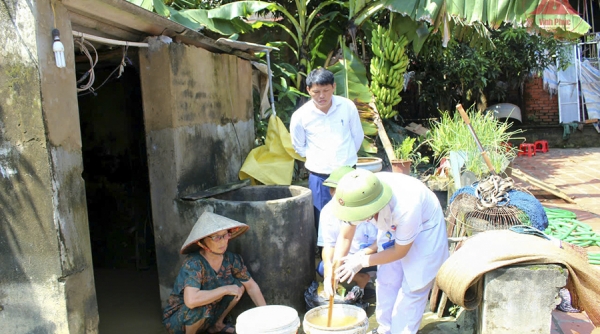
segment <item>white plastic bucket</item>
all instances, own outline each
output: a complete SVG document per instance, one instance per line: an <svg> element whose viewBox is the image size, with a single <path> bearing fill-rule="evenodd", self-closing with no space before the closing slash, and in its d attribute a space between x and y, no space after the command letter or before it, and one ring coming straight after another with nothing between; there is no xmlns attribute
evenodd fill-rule
<svg viewBox="0 0 600 334"><path fill-rule="evenodd" d="M237 317L236 326L236 332L240 334L296 334L300 325L300 320L297 311L291 307L279 305L268 305L250 309L244 312Z"/></svg>
<svg viewBox="0 0 600 334"><path fill-rule="evenodd" d="M303 329L306 334L328 334L332 333L339 334L366 334L369 326L369 321L365 311L361 308L353 305L343 304L334 304L332 312L332 319L348 317L352 317L356 319L356 322L350 323L344 326L334 327L321 326L310 321L319 318L323 318L327 319L328 313L328 305L320 306L312 309L305 314L303 322Z"/></svg>

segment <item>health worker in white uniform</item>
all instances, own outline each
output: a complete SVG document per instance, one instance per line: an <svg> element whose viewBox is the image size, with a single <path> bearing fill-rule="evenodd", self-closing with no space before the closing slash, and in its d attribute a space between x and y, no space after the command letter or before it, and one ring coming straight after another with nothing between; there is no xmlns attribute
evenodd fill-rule
<svg viewBox="0 0 600 334"><path fill-rule="evenodd" d="M446 226L442 208L435 194L417 179L404 174L383 172L375 174L369 171L359 169L345 175L339 182L332 202L334 215L343 222L334 253L334 260L342 263L336 270L338 280L343 281L349 280L364 267L378 265L376 292L377 297L376 316L379 326L376 333L395 334L417 333L430 291L439 268L449 256ZM356 229L355 225L368 219L378 227L377 252L372 254L362 253L346 256Z"/></svg>

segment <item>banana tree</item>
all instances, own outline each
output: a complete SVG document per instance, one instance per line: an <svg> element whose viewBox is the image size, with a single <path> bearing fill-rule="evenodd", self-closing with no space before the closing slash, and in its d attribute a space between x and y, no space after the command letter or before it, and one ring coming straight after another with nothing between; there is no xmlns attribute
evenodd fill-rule
<svg viewBox="0 0 600 334"><path fill-rule="evenodd" d="M296 88L303 90L303 77L313 69L315 56L314 52L319 40L326 39L328 29L324 29L326 23L333 23L339 12L337 8L331 9L331 6L343 6L343 1L331 0L320 2L316 8L309 12L308 5L310 1L295 0L295 13L292 13L280 4L274 3L274 9L282 13L287 20L285 24L277 22L265 23L266 24L279 27L288 34L293 41L294 45L285 44L292 50L298 64L298 70L300 74L296 79Z"/></svg>
<svg viewBox="0 0 600 334"><path fill-rule="evenodd" d="M552 0L497 0L493 1L483 0L385 0L349 0L345 3L349 7L348 32L352 37L354 52L358 49L356 45L356 34L362 24L383 9L396 13L411 19L414 23L415 28L411 28L413 33L406 36L413 42L414 51L418 53L430 30L434 32L441 31L444 37L444 47L450 38L454 38L460 41L470 41L471 46L478 46L487 49L493 48L493 44L487 27L497 30L502 24L511 23L515 26L522 26L527 27L534 32L550 32L559 38L570 39L580 37L589 31L590 27L573 9L569 4L562 1ZM561 20L552 20L557 16L553 10L557 5L565 13ZM423 22L427 22L433 28L429 30ZM414 37L414 32L418 33L418 38ZM555 24L548 22L560 22ZM401 35L406 33L397 32Z"/></svg>

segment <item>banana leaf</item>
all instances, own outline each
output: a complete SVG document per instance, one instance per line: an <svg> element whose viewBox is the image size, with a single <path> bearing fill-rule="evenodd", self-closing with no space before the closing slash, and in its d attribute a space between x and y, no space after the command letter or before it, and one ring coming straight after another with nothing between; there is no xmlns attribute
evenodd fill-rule
<svg viewBox="0 0 600 334"><path fill-rule="evenodd" d="M276 4L260 1L238 1L226 4L210 10L200 9L177 10L172 7L165 5L162 0L127 0L130 2L148 10L153 11L193 30L199 30L203 27L223 35L230 35L238 33L246 33L263 24L259 21L253 24L249 24L241 19L263 10L267 9L272 11L276 9Z"/></svg>
<svg viewBox="0 0 600 334"><path fill-rule="evenodd" d="M222 35L229 35L237 33L246 33L253 30L253 26L242 20L241 17L246 17L261 10L274 8L273 4L260 1L239 1L217 7L209 10L199 9L181 10L177 16L173 15L171 18L172 20L189 27L194 28L189 26L189 20L196 23Z"/></svg>
<svg viewBox="0 0 600 334"><path fill-rule="evenodd" d="M362 120L361 119L361 124L365 135L368 136L374 136L378 134L378 129L374 122L369 122Z"/></svg>
<svg viewBox="0 0 600 334"><path fill-rule="evenodd" d="M365 66L357 55L353 52L342 42L343 58L336 63L328 68L334 74L336 86L336 94L359 102L370 103L372 95L368 87L368 83Z"/></svg>
<svg viewBox="0 0 600 334"><path fill-rule="evenodd" d="M170 13L169 7L168 6L164 4L163 0L152 0L155 12L165 17L169 17ZM148 0L143 0L146 1ZM151 10L153 9L148 9Z"/></svg>
<svg viewBox="0 0 600 334"><path fill-rule="evenodd" d="M376 154L377 152L377 147L374 139L368 138L370 137L365 137L358 152L359 157L360 156L368 156L368 154Z"/></svg>
<svg viewBox="0 0 600 334"><path fill-rule="evenodd" d="M369 20L374 14L380 11L383 7L385 1L377 0L373 1L365 0L347 0L346 4L348 8L349 12L348 16L350 21L357 26L361 26L364 22Z"/></svg>
<svg viewBox="0 0 600 334"><path fill-rule="evenodd" d="M267 2L259 1L238 1L229 3L207 11L208 13L208 18L213 19L219 19L230 20L241 17L247 17L259 11L266 9L275 10L275 5Z"/></svg>
<svg viewBox="0 0 600 334"><path fill-rule="evenodd" d="M477 23L485 23L494 29L499 27L503 23L510 23L514 25L530 27L535 30L551 31L561 36L571 37L585 35L591 27L567 4L563 3L560 9L568 13L564 16L570 24L561 26L544 25L543 19L541 12L548 12L545 7L553 7L549 0L544 0L434 0L383 0L384 6L391 11L410 17L416 21L427 21L436 28L443 24L444 18L455 18L465 25L470 26Z"/></svg>
<svg viewBox="0 0 600 334"><path fill-rule="evenodd" d="M391 19L390 28L399 36L405 36L412 44L414 52L418 55L424 43L430 34L430 31L423 22L420 23L415 21L409 17L396 13L391 13Z"/></svg>
<svg viewBox="0 0 600 334"><path fill-rule="evenodd" d="M130 2L134 4L147 10L152 11L153 7L153 0L127 0Z"/></svg>

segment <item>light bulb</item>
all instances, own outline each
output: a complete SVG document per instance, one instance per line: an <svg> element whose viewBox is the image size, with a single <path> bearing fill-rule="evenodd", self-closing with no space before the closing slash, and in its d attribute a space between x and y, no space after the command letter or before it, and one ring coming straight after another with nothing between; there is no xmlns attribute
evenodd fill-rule
<svg viewBox="0 0 600 334"><path fill-rule="evenodd" d="M52 31L53 41L54 39L53 46L53 51L55 56L56 66L59 68L64 68L66 65L65 57L64 52L64 45L61 43L60 38L60 33L58 29L53 29Z"/></svg>

